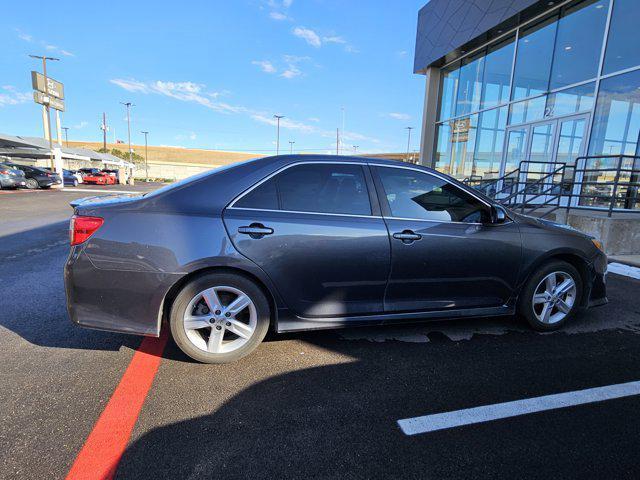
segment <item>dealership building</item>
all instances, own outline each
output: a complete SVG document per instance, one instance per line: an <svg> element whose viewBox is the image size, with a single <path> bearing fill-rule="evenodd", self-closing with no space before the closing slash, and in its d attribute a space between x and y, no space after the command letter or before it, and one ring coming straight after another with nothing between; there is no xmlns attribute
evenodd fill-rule
<svg viewBox="0 0 640 480"><path fill-rule="evenodd" d="M414 71L427 77L421 143L421 163L482 188L495 198L516 198L520 205L526 202L575 207L574 211L596 218L604 211L609 219L626 213L640 223L632 213L640 211L640 199L638 195L640 112L640 0L535 1L529 0L431 0L419 11ZM622 241L640 241L639 235Z"/></svg>

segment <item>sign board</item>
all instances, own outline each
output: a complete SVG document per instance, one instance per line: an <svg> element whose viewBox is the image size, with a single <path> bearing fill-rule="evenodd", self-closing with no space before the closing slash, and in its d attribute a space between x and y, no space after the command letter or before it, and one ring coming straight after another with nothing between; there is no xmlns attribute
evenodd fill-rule
<svg viewBox="0 0 640 480"><path fill-rule="evenodd" d="M35 102L43 105L47 105L52 108L60 111L64 111L65 109L64 101L47 95L39 91L34 91L34 100Z"/></svg>
<svg viewBox="0 0 640 480"><path fill-rule="evenodd" d="M450 121L451 135L451 142L454 143L466 142L468 141L470 126L470 118L468 117L466 118Z"/></svg>
<svg viewBox="0 0 640 480"><path fill-rule="evenodd" d="M34 90L41 92L49 96L54 97L58 99L64 99L64 89L63 84L49 77L47 77L45 86L45 79L44 75L34 71L31 72L32 78L32 86Z"/></svg>

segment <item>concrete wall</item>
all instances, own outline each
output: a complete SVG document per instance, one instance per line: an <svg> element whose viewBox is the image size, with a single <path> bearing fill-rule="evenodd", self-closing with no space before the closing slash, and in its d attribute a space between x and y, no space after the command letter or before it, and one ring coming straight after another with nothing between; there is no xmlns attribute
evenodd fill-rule
<svg viewBox="0 0 640 480"><path fill-rule="evenodd" d="M640 254L640 217L633 214L620 214L628 216L626 218L622 216L611 218L599 216L590 216L570 213L568 220L569 225L600 240L603 244L605 250L608 255L636 255Z"/></svg>
<svg viewBox="0 0 640 480"><path fill-rule="evenodd" d="M222 165L187 163L178 162L174 163L168 162L148 161L148 177L165 179L178 180L206 171L222 166ZM135 178L141 179L145 178L145 168L144 164L138 164L135 174Z"/></svg>

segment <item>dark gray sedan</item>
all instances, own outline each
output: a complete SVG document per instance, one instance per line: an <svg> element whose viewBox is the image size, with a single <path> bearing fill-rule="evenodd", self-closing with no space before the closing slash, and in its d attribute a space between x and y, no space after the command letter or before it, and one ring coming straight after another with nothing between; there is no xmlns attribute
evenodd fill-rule
<svg viewBox="0 0 640 480"><path fill-rule="evenodd" d="M64 271L69 314L74 322L82 326L158 337L162 328L169 328L178 346L190 357L203 362L220 363L237 360L256 348L270 329L281 332L434 319L518 314L538 330L556 330L583 308L606 303L605 280L606 258L598 241L567 227L513 213L449 177L424 167L378 159L296 155L263 158L202 174L142 196L102 197L75 202L71 228L71 251Z"/></svg>

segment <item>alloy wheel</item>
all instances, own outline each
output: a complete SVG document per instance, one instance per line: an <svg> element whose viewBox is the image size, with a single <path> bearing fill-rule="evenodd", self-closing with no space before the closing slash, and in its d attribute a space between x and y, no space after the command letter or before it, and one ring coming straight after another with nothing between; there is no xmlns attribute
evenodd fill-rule
<svg viewBox="0 0 640 480"><path fill-rule="evenodd" d="M572 276L565 272L557 271L549 274L543 278L535 289L532 301L532 308L537 319L544 324L554 324L560 322L572 311L576 298L577 289L575 281Z"/></svg>
<svg viewBox="0 0 640 480"><path fill-rule="evenodd" d="M188 339L195 346L201 350L211 353L230 353L244 346L251 338L256 330L257 324L257 310L251 298L244 292L234 287L228 286L215 286L202 291L193 297L186 308L183 318L183 326Z"/></svg>

